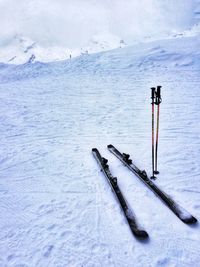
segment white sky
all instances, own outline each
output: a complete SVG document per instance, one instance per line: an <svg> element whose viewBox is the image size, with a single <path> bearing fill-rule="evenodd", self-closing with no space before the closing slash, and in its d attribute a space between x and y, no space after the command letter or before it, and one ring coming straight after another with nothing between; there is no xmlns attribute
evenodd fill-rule
<svg viewBox="0 0 200 267"><path fill-rule="evenodd" d="M166 31L173 31L188 28L193 22L193 13L195 6L195 0L0 0L0 43L5 45L8 40L13 38L16 34L28 37L44 46L59 45L73 48L83 46L96 34L110 33L118 36L130 44L135 38L150 35L159 34Z"/></svg>

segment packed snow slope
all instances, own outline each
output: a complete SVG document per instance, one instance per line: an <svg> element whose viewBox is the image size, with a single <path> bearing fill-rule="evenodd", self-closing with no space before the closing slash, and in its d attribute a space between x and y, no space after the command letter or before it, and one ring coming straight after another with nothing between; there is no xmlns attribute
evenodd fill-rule
<svg viewBox="0 0 200 267"><path fill-rule="evenodd" d="M0 158L0 267L7 267L65 267L113 267L151 267L170 266L177 267L200 266L200 250L199 245L200 233L198 224L192 227L184 224L135 176L107 151L106 146L111 143L120 150L130 154L136 165L151 175L151 121L150 86L163 85L162 96L159 153L159 177L156 183L199 220L200 216L200 123L199 119L200 107L200 36L188 38L177 38L119 49L107 52L82 56L66 61L45 64L39 62L20 65L0 65L0 135L1 139ZM140 242L133 237L115 198L105 178L99 169L91 153L92 147L97 147L104 156L109 159L110 169L114 176L118 176L118 183L142 226L148 231L150 238L148 242Z"/></svg>

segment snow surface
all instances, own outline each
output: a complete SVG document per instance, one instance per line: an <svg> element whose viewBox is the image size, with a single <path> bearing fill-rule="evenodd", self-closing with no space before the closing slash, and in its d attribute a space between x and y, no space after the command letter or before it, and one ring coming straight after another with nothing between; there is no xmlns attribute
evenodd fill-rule
<svg viewBox="0 0 200 267"><path fill-rule="evenodd" d="M199 225L189 226L183 223L135 176L126 168L105 147L111 143L122 151L130 154L136 165L151 174L151 121L150 86L163 85L162 95L159 152L159 178L156 183L169 194L182 206L198 219L200 218L200 122L199 118L200 108L200 36L195 37L185 37L153 42L97 54L85 55L65 61L45 64L39 62L20 65L0 64L0 134L1 138L0 159L0 267L9 267L46 266L51 267L98 267L102 266L139 267L171 266L176 267L200 266ZM140 224L150 235L150 242L139 242L132 234L109 186L90 152L93 147L97 147L104 156L109 159L110 170L118 179L118 183Z"/></svg>

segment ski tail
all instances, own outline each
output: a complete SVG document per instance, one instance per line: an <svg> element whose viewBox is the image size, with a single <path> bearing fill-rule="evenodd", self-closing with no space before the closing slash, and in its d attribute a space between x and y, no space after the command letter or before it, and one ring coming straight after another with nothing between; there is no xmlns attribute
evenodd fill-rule
<svg viewBox="0 0 200 267"><path fill-rule="evenodd" d="M102 157L98 150L99 149L93 148L92 151L93 155L101 169L108 181L112 189L112 190L116 197L122 210L123 210L124 214L125 217L134 236L138 238L139 239L148 239L148 233L139 226L137 222L136 217L129 206L129 205L122 193L118 185L117 178L112 176L112 175L109 168L108 161L108 160Z"/></svg>
<svg viewBox="0 0 200 267"><path fill-rule="evenodd" d="M134 165L128 154L122 153L116 149L113 145L108 145L108 147L109 151L117 157L125 166L129 168L129 170L133 172L141 181L157 195L172 212L183 222L187 224L195 224L198 220L188 212L177 203L167 194L149 179L145 171L144 170L142 171Z"/></svg>
<svg viewBox="0 0 200 267"><path fill-rule="evenodd" d="M174 213L178 216L180 220L187 224L193 224L197 223L197 219L193 216L187 211L182 207L179 204L175 203L173 209L174 207Z"/></svg>

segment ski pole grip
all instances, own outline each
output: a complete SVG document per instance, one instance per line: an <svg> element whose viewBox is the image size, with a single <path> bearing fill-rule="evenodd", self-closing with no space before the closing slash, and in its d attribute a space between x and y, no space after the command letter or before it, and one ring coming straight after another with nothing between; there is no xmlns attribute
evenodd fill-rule
<svg viewBox="0 0 200 267"><path fill-rule="evenodd" d="M163 86L157 86L157 96L160 100L161 96L161 87Z"/></svg>
<svg viewBox="0 0 200 267"><path fill-rule="evenodd" d="M154 103L155 96L155 92L156 88L154 87L152 87L151 90L151 95L152 103Z"/></svg>

